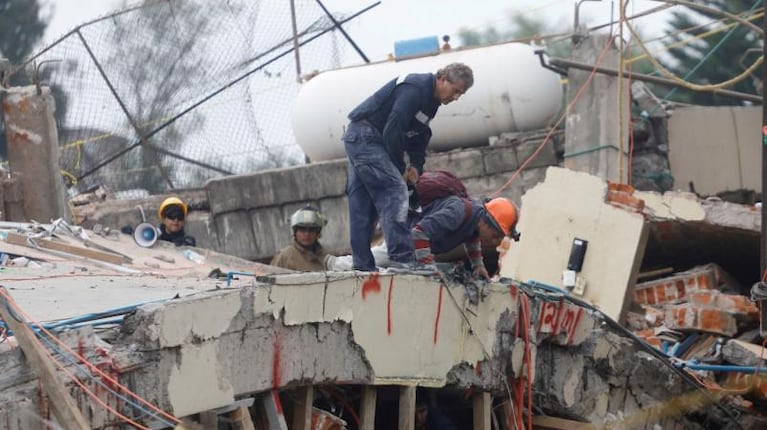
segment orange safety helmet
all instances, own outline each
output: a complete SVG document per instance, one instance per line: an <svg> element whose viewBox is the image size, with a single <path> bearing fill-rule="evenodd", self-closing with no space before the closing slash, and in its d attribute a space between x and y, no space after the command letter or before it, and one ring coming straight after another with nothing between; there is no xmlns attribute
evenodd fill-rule
<svg viewBox="0 0 767 430"><path fill-rule="evenodd" d="M496 224L496 226L500 228L506 236L510 236L518 220L518 210L512 201L506 198L499 197L491 200L484 205L486 209Z"/></svg>
<svg viewBox="0 0 767 430"><path fill-rule="evenodd" d="M164 211L170 206L177 205L175 206L180 206L182 210L185 217L186 217L188 210L187 205L180 199L176 197L169 197L164 200L160 206L157 213L158 219L162 220Z"/></svg>

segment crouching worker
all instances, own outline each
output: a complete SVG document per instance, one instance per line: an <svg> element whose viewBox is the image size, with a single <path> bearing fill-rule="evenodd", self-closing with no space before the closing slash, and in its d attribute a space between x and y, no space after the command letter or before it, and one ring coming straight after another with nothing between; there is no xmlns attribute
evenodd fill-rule
<svg viewBox="0 0 767 430"><path fill-rule="evenodd" d="M319 241L322 229L327 222L315 207L308 205L292 214L290 220L293 238L292 243L280 251L271 261L271 265L298 271L324 271L328 255Z"/></svg>
<svg viewBox="0 0 767 430"><path fill-rule="evenodd" d="M421 213L413 217L411 230L417 261L422 264L435 264L435 254L445 253L463 244L470 261L474 275L486 279L491 278L483 262L482 243L498 243L505 236L513 236L518 216L518 208L507 198L496 198L484 203L470 198L453 195L449 195L435 200L422 208Z"/></svg>
<svg viewBox="0 0 767 430"><path fill-rule="evenodd" d="M161 223L159 227L160 231L159 240L171 242L178 246L196 246L196 239L192 236L186 235L184 229L186 216L188 212L188 207L182 200L176 197L169 197L163 201L158 210L158 218Z"/></svg>

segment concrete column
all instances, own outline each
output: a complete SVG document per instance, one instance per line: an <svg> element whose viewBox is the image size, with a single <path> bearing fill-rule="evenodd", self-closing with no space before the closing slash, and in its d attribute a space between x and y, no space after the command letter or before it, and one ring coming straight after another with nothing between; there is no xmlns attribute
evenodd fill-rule
<svg viewBox="0 0 767 430"><path fill-rule="evenodd" d="M59 163L59 150L56 124L54 119L55 103L49 87L41 87L38 95L38 88L33 86L9 88L3 102L10 169L20 181L23 195L25 216L27 220L34 220L45 223L60 217L69 219L69 212L66 207L64 186L61 179Z"/></svg>
<svg viewBox="0 0 767 430"><path fill-rule="evenodd" d="M360 430L374 430L375 426L376 403L377 399L377 387L373 386L364 386L362 390L362 396L360 408L360 417L361 421L360 426Z"/></svg>
<svg viewBox="0 0 767 430"><path fill-rule="evenodd" d="M9 178L0 178L0 188L2 188L2 198L3 204L0 208L3 212L3 214L0 218L6 221L25 222L23 203L23 195L20 182L18 177L13 177Z"/></svg>
<svg viewBox="0 0 767 430"><path fill-rule="evenodd" d="M291 430L311 430L314 394L312 385L298 388L294 393L295 397L294 404L293 418L292 423Z"/></svg>
<svg viewBox="0 0 767 430"><path fill-rule="evenodd" d="M416 386L405 386L400 387L399 406L398 430L414 430L415 426L416 389Z"/></svg>
<svg viewBox="0 0 767 430"><path fill-rule="evenodd" d="M625 183L631 166L628 165L628 126L630 114L629 84L625 78L621 88L618 78L600 74L595 74L587 85L591 72L570 68L568 74L567 104L571 103L582 87L586 84L579 97L567 116L564 167L578 171L583 171L611 181ZM591 35L575 46L572 55L572 60L588 64L596 64L610 38L605 35ZM619 56L616 47L611 45L602 60L599 66L616 68ZM623 122L622 133L619 138L619 103L623 104ZM619 97L619 87L623 95ZM622 146L623 154L618 151Z"/></svg>

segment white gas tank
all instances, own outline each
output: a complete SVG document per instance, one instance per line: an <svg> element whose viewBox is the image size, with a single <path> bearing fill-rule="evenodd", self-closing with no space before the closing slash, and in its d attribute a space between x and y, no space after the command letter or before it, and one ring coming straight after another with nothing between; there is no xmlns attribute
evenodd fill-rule
<svg viewBox="0 0 767 430"><path fill-rule="evenodd" d="M400 61L389 61L323 72L304 84L294 102L292 118L293 130L297 143L313 162L346 157L341 139L348 121L347 116L350 111L384 84L395 77L412 73L434 72L451 62L462 62L471 67L474 73L474 85L457 101L441 107L431 124L433 135L428 150L442 151L456 148L486 145L490 136L496 136L503 132L533 130L549 125L561 106L562 90L559 75L542 67L533 47L518 42L492 46L451 51L436 55Z"/></svg>

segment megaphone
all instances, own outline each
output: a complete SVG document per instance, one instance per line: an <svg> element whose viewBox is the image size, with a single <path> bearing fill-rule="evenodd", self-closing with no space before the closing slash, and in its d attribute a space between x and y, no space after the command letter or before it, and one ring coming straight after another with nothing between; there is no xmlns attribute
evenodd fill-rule
<svg viewBox="0 0 767 430"><path fill-rule="evenodd" d="M157 228L150 223L146 222L142 222L134 228L133 236L134 240L139 246L144 247L150 247L154 245L157 241L159 237L159 232Z"/></svg>

